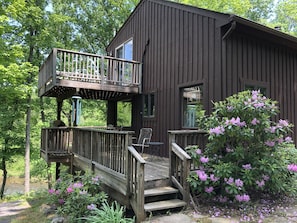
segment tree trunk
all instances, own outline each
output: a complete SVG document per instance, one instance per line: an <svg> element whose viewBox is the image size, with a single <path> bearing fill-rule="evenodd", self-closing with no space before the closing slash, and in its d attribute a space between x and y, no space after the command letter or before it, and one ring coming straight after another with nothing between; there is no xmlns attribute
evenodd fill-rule
<svg viewBox="0 0 297 223"><path fill-rule="evenodd" d="M1 187L0 196L2 200L4 196L4 192L7 178L7 174L6 163L5 156L3 156L2 159L2 165L3 175L3 179Z"/></svg>
<svg viewBox="0 0 297 223"><path fill-rule="evenodd" d="M25 194L28 194L30 190L30 135L31 127L30 123L31 117L31 94L29 94L27 99L27 103L26 120L26 134L25 153Z"/></svg>

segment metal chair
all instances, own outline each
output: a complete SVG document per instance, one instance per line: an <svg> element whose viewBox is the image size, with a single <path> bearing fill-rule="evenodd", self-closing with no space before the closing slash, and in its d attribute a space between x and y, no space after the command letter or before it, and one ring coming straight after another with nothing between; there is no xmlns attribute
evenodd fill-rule
<svg viewBox="0 0 297 223"><path fill-rule="evenodd" d="M145 147L149 147L148 143L150 142L152 135L152 129L150 128L141 128L140 131L139 136L137 142L137 143L132 144L132 146L139 147L141 147L141 153L143 154L144 149Z"/></svg>

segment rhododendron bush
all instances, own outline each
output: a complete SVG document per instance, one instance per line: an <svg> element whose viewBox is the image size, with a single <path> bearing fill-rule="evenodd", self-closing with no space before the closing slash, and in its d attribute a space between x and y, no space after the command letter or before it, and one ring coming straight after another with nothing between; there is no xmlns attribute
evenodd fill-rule
<svg viewBox="0 0 297 223"><path fill-rule="evenodd" d="M188 178L193 192L199 197L206 198L212 198L216 201L221 202L233 201L238 202L247 202L263 193L274 195L280 195L293 193L296 187L294 185L296 179L295 172L297 172L297 153L290 134L292 125L287 120L281 119L276 122L271 119L280 112L275 102L267 98L258 91L244 91L227 98L225 101L215 103L213 113L206 120L206 126L209 134L207 148L199 148L196 146L189 146L186 150L190 153L195 165L195 169Z"/></svg>

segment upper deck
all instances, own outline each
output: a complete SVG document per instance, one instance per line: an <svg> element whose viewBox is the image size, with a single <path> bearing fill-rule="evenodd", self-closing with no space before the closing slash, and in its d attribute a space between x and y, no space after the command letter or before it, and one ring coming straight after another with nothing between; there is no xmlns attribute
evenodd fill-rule
<svg viewBox="0 0 297 223"><path fill-rule="evenodd" d="M89 99L100 99L104 100L113 99L131 94L137 94L141 93L141 63L136 61L131 61L107 56L103 56L92 54L54 48L44 63L41 67L39 72L38 91L39 96L57 97L63 99L71 97L75 94L79 94L82 98Z"/></svg>

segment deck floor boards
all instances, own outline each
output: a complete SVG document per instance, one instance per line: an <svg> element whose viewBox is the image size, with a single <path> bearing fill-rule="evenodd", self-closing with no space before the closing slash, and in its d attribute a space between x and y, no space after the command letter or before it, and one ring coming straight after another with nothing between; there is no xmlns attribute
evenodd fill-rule
<svg viewBox="0 0 297 223"><path fill-rule="evenodd" d="M143 158L144 158L146 162L145 167L145 181L151 181L155 180L168 179L169 177L169 159L167 158L159 157L146 154L143 154Z"/></svg>

